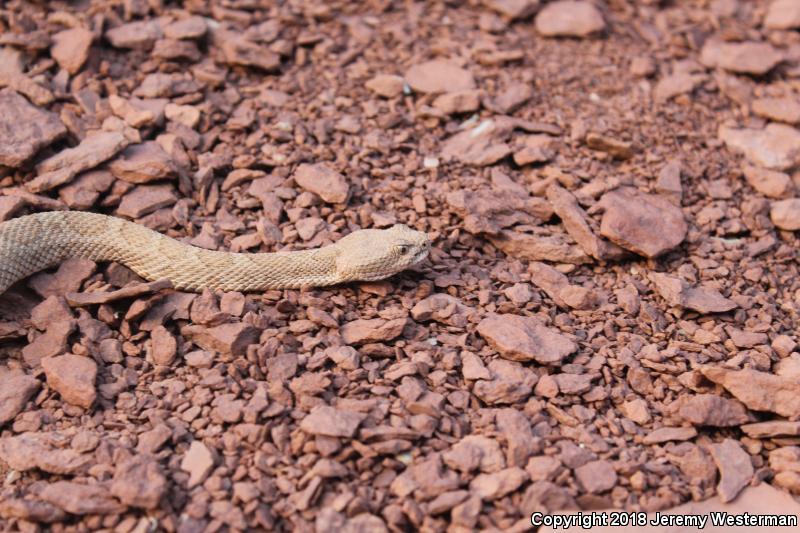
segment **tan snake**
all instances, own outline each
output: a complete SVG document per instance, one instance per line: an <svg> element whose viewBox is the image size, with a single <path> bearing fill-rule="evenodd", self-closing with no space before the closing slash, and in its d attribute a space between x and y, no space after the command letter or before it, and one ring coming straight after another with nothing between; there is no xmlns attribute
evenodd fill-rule
<svg viewBox="0 0 800 533"><path fill-rule="evenodd" d="M83 258L95 261L114 261L123 264L147 280L169 279L176 289L198 292L205 288L227 291L255 291L313 286L326 286L353 281L370 281L383 279L419 263L428 256L430 245L427 235L399 224L385 230L369 229L352 232L331 245L311 250L268 253L236 253L208 250L185 244L140 225L122 219L89 212L58 211L33 214L0 223L0 294L17 281L39 271L56 265L68 258Z"/></svg>

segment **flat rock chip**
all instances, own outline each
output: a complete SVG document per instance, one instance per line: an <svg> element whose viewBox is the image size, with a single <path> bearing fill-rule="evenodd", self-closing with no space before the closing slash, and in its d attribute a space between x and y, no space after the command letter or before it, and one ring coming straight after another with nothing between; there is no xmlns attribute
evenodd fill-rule
<svg viewBox="0 0 800 533"><path fill-rule="evenodd" d="M90 514L94 515L117 514L122 512L127 508L110 495L107 486L100 484L88 485L65 481L59 481L45 486L38 494L41 499L58 507L69 513L79 515Z"/></svg>
<svg viewBox="0 0 800 533"><path fill-rule="evenodd" d="M241 322L223 324L213 327L206 327L198 325L185 325L181 330L182 335L199 346L200 348L238 356L245 355L247 347L251 344L257 343L261 332L254 326Z"/></svg>
<svg viewBox="0 0 800 533"><path fill-rule="evenodd" d="M444 142L441 154L444 161L455 160L467 164L477 166L487 166L496 163L513 152L512 147L506 142L513 129L513 125L508 120L486 119L473 128L455 134Z"/></svg>
<svg viewBox="0 0 800 533"><path fill-rule="evenodd" d="M485 0L484 4L496 11L504 17L510 20L523 19L533 14L539 6L539 0Z"/></svg>
<svg viewBox="0 0 800 533"><path fill-rule="evenodd" d="M504 408L497 411L495 419L496 425L498 430L504 438L507 446L506 453L506 462L508 466L524 466L527 462L529 457L536 451L537 445L529 420L526 415L515 409L511 408Z"/></svg>
<svg viewBox="0 0 800 533"><path fill-rule="evenodd" d="M61 509L56 507L49 503L38 500L28 500L8 497L0 501L0 518L9 519L17 518L31 522L46 523L60 522L66 517L66 513Z"/></svg>
<svg viewBox="0 0 800 533"><path fill-rule="evenodd" d="M734 427L751 421L751 418L744 405L738 401L710 394L699 394L682 398L679 402L678 416L683 420L697 426Z"/></svg>
<svg viewBox="0 0 800 533"><path fill-rule="evenodd" d="M4 424L14 419L22 410L33 395L38 389L40 385L39 381L33 377L27 375L20 370L10 369L0 367L0 428Z"/></svg>
<svg viewBox="0 0 800 533"><path fill-rule="evenodd" d="M71 292L66 294L65 298L68 304L73 307L78 307L92 305L100 305L123 299L138 297L160 291L160 290L172 288L172 283L168 280L158 280L153 282L139 283L134 285L130 285L115 291L107 292Z"/></svg>
<svg viewBox="0 0 800 533"><path fill-rule="evenodd" d="M503 358L515 361L535 361L542 364L557 364L577 349L577 345L571 340L554 329L547 327L536 318L509 314L493 314L485 318L478 324L477 331Z"/></svg>
<svg viewBox="0 0 800 533"><path fill-rule="evenodd" d="M538 379L536 374L530 369L518 363L499 359L495 359L488 364L488 369L491 374L491 380L479 380L474 384L473 394L486 403L491 405L512 404L526 400L532 393Z"/></svg>
<svg viewBox="0 0 800 533"><path fill-rule="evenodd" d="M720 480L716 490L722 503L731 502L751 480L754 473L754 469L749 454L743 450L739 442L732 439L726 439L721 442L710 444L708 449L720 473Z"/></svg>
<svg viewBox="0 0 800 533"><path fill-rule="evenodd" d="M619 140L609 136L599 134L595 132L591 132L585 137L586 144L589 148L607 153L617 159L624 160L632 158L634 153L632 144L628 142Z"/></svg>
<svg viewBox="0 0 800 533"><path fill-rule="evenodd" d="M12 218L28 203L22 198L14 196L2 196L0 199L0 222L8 220Z"/></svg>
<svg viewBox="0 0 800 533"><path fill-rule="evenodd" d="M648 445L658 444L671 441L681 441L690 440L696 437L698 434L697 430L693 427L662 427L649 432L642 440L643 444Z"/></svg>
<svg viewBox="0 0 800 533"><path fill-rule="evenodd" d="M404 76L405 81L414 91L422 93L441 93L473 90L476 86L474 78L470 72L449 61L441 60L434 60L414 65L407 70Z"/></svg>
<svg viewBox="0 0 800 533"><path fill-rule="evenodd" d="M298 186L319 196L324 202L343 204L347 202L350 193L349 186L345 177L338 172L323 164L307 164L303 163L294 171L293 178Z"/></svg>
<svg viewBox="0 0 800 533"><path fill-rule="evenodd" d="M544 235L537 235L509 230L503 230L496 236L488 236L491 243L510 257L521 260L538 261L548 261L571 264L583 264L592 262L592 258L578 246L572 243L571 239L562 234Z"/></svg>
<svg viewBox="0 0 800 533"><path fill-rule="evenodd" d="M117 214L124 217L136 219L162 208L173 205L178 199L175 193L174 188L170 185L138 185L124 196L117 209Z"/></svg>
<svg viewBox="0 0 800 533"><path fill-rule="evenodd" d="M772 120L794 124L800 122L800 102L797 98L785 97L775 97L771 98L761 98L757 99L752 102L752 111L756 114Z"/></svg>
<svg viewBox="0 0 800 533"><path fill-rule="evenodd" d="M190 478L188 484L188 488L192 488L202 483L211 472L215 463L215 459L214 455L203 442L194 439L182 460L180 465L180 469L190 474Z"/></svg>
<svg viewBox="0 0 800 533"><path fill-rule="evenodd" d="M464 113L471 112L478 110L480 106L480 92L475 90L461 91L444 93L436 98L432 104L433 107L446 114Z"/></svg>
<svg viewBox="0 0 800 533"><path fill-rule="evenodd" d="M700 286L693 287L680 278L663 273L651 272L648 277L654 283L659 294L672 306L678 306L694 310L704 314L709 313L720 313L729 311L736 308L737 304L733 301L724 297L715 288Z"/></svg>
<svg viewBox="0 0 800 533"><path fill-rule="evenodd" d="M352 438L355 434L362 421L366 418L366 414L350 411L340 410L330 406L325 405L321 405L314 408L308 415L304 417L300 424L300 429L311 435L319 435L331 437L335 437Z"/></svg>
<svg viewBox="0 0 800 533"><path fill-rule="evenodd" d="M213 41L222 51L225 62L232 65L250 66L258 68L269 72L278 70L281 64L280 56L268 48L246 39L231 32L224 31L213 31Z"/></svg>
<svg viewBox="0 0 800 533"><path fill-rule="evenodd" d="M374 77L365 83L366 88L380 96L387 98L393 98L399 96L403 93L404 83L405 83L402 77L395 75L379 74Z"/></svg>
<svg viewBox="0 0 800 533"><path fill-rule="evenodd" d="M24 360L29 367L36 368L41 364L42 359L62 354L67 350L69 336L75 329L76 324L74 320L70 319L66 319L53 322L48 325L45 333L40 336L22 348L22 355Z"/></svg>
<svg viewBox="0 0 800 533"><path fill-rule="evenodd" d="M751 438L766 438L780 436L800 436L800 422L796 421L788 421L776 420L742 425L741 430Z"/></svg>
<svg viewBox="0 0 800 533"><path fill-rule="evenodd" d="M591 3L587 1L557 0L546 5L537 15L535 19L535 25L538 32L544 36L555 37L559 36L570 37L584 37L605 30L605 22L599 10Z"/></svg>
<svg viewBox="0 0 800 533"><path fill-rule="evenodd" d="M600 233L620 247L646 257L653 258L663 254L679 246L684 239L688 230L688 226L680 209L662 197L641 192L631 187L621 187L603 195L597 205L605 209L601 223Z"/></svg>
<svg viewBox="0 0 800 533"><path fill-rule="evenodd" d="M764 27L777 30L787 30L800 28L800 4L795 0L773 0L770 4L764 19Z"/></svg>
<svg viewBox="0 0 800 533"><path fill-rule="evenodd" d="M595 460L587 463L575 469L575 475L578 481L585 490L590 493L599 493L607 491L611 489L616 485L618 478L613 466L608 460Z"/></svg>
<svg viewBox="0 0 800 533"><path fill-rule="evenodd" d="M46 191L67 183L79 173L91 169L114 156L131 142L122 133L117 131L108 132L104 131L85 137L77 147L64 150L40 163L37 167L38 176L25 184L28 190L35 193Z"/></svg>
<svg viewBox="0 0 800 533"><path fill-rule="evenodd" d="M709 39L703 47L700 57L701 63L710 68L721 68L732 72L744 74L762 75L768 72L783 60L783 55L769 43L749 41L743 42L724 42L714 39Z"/></svg>
<svg viewBox="0 0 800 533"><path fill-rule="evenodd" d="M500 191L485 189L474 191L459 190L448 193L446 199L449 207L463 218L465 230L473 234L487 234L494 235L500 233L502 229L517 224L539 224L548 220L553 216L553 210L550 204L542 199L509 191Z"/></svg>
<svg viewBox="0 0 800 533"><path fill-rule="evenodd" d="M173 335L163 326L156 326L151 332L151 337L152 345L151 354L153 362L158 365L169 365L173 362L177 352L177 341Z"/></svg>
<svg viewBox="0 0 800 533"><path fill-rule="evenodd" d="M414 320L421 321L426 321L431 320L453 326L460 327L466 326L468 317L474 313L475 310L464 304L457 298L445 293L437 293L426 298L417 303L411 310L411 315Z"/></svg>
<svg viewBox="0 0 800 533"><path fill-rule="evenodd" d="M207 30L207 25L204 18L199 16L191 16L175 21L167 25L163 29L164 35L171 39L197 39L203 37Z"/></svg>
<svg viewBox="0 0 800 533"><path fill-rule="evenodd" d="M62 262L55 273L51 274L47 273L39 273L31 277L28 284L31 288L44 298L52 296L59 296L79 290L83 282L91 276L97 270L97 264L85 259L71 258Z"/></svg>
<svg viewBox="0 0 800 533"><path fill-rule="evenodd" d="M775 226L782 230L793 231L800 230L800 199L796 198L792 198L774 202L771 207L770 212L770 218Z"/></svg>
<svg viewBox="0 0 800 533"><path fill-rule="evenodd" d="M501 498L517 490L524 482L528 480L528 475L524 470L518 467L512 467L493 473L488 473L480 474L474 478L470 484L470 492L477 495L484 500L493 500Z"/></svg>
<svg viewBox="0 0 800 533"><path fill-rule="evenodd" d="M60 475L77 473L93 460L91 455L82 454L70 448L64 449L56 448L48 442L47 434L25 433L20 435L0 439L0 458L14 470L24 471L36 468L49 473Z"/></svg>
<svg viewBox="0 0 800 533"><path fill-rule="evenodd" d="M169 178L175 174L175 168L171 158L156 141L147 141L146 142L129 146L123 150L119 157L110 163L108 168L114 176L124 181L139 184Z"/></svg>
<svg viewBox="0 0 800 533"><path fill-rule="evenodd" d="M580 310L588 310L598 308L602 303L602 298L596 291L580 286L570 284L567 276L550 266L540 262L531 262L529 269L531 276L531 282L540 288L559 306L563 308L572 308Z"/></svg>
<svg viewBox="0 0 800 533"><path fill-rule="evenodd" d="M48 385L60 394L64 401L87 409L91 407L96 398L95 382L97 375L97 365L92 358L76 355L71 353L60 356L44 358L41 363L45 373Z"/></svg>
<svg viewBox="0 0 800 533"><path fill-rule="evenodd" d="M26 99L10 88L0 90L0 165L17 168L43 148L65 134L67 130L57 115L48 111L40 109L30 104Z"/></svg>
<svg viewBox="0 0 800 533"><path fill-rule="evenodd" d="M764 129L732 128L722 125L718 131L718 137L733 151L742 153L753 165L774 170L787 171L800 165L800 131L789 125L774 123L770 123Z"/></svg>
<svg viewBox="0 0 800 533"><path fill-rule="evenodd" d="M443 453L442 457L446 465L456 470L467 473L479 470L483 472L497 472L505 468L505 459L498 442L483 435L467 435L453 445L451 449Z"/></svg>
<svg viewBox="0 0 800 533"><path fill-rule="evenodd" d="M586 253L599 260L617 259L622 257L625 252L616 245L604 240L597 236L590 226L588 216L578 202L574 195L559 185L553 184L546 191L548 201L550 202L556 215L561 219L562 223L569 234Z"/></svg>
<svg viewBox="0 0 800 533"><path fill-rule="evenodd" d="M400 318L388 320L379 318L373 319L359 319L346 323L341 327L340 332L342 338L346 344L360 344L385 341L391 340L401 335L407 323L407 318Z"/></svg>
<svg viewBox="0 0 800 533"><path fill-rule="evenodd" d="M768 411L787 417L796 417L800 412L800 379L795 379L749 369L741 370L731 370L719 367L712 367L707 366L699 368L705 377L723 387L750 409L758 411Z"/></svg>
<svg viewBox="0 0 800 533"><path fill-rule="evenodd" d="M117 465L110 488L111 494L117 497L123 504L144 509L154 509L158 507L159 502L166 491L167 481L158 462L151 456L140 454L132 457Z"/></svg>
<svg viewBox="0 0 800 533"><path fill-rule="evenodd" d="M745 165L743 169L743 173L747 182L759 193L771 198L784 199L793 196L794 192L794 185L790 176L783 172L765 169L749 165Z"/></svg>
<svg viewBox="0 0 800 533"><path fill-rule="evenodd" d="M51 55L56 61L61 68L73 75L78 73L88 58L90 48L93 38L93 33L85 28L77 27L59 32L52 36L53 44L51 48Z"/></svg>
<svg viewBox="0 0 800 533"><path fill-rule="evenodd" d="M665 102L679 95L692 93L697 86L707 78L704 74L692 74L688 72L680 71L671 74L660 79L653 90L653 96L657 102Z"/></svg>
<svg viewBox="0 0 800 533"><path fill-rule="evenodd" d="M107 30L104 37L115 47L119 48L142 49L148 49L152 47L156 40L160 39L163 34L161 27L157 20L145 20L124 24Z"/></svg>

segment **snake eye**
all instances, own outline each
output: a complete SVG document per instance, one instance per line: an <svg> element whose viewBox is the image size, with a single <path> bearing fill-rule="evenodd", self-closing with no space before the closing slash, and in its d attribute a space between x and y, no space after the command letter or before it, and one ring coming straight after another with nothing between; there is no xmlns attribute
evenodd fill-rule
<svg viewBox="0 0 800 533"><path fill-rule="evenodd" d="M401 245L396 245L397 252L401 255L405 255L409 252L411 247L410 245L400 244Z"/></svg>

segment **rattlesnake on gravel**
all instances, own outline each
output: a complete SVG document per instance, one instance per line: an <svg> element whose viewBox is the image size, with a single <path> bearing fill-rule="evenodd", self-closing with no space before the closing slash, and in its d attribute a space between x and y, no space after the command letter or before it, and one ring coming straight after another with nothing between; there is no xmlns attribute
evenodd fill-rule
<svg viewBox="0 0 800 533"><path fill-rule="evenodd" d="M204 289L244 292L332 285L353 281L371 281L383 279L419 263L427 257L431 245L427 235L400 224L384 230L370 229L355 231L328 246L311 250L268 253L236 253L207 250L185 244L140 225L122 219L89 212L56 211L23 216L0 224L0 294L17 281L39 271L56 265L68 258L83 258L95 261L114 261L123 264L147 280L169 279L176 289L198 292Z"/></svg>

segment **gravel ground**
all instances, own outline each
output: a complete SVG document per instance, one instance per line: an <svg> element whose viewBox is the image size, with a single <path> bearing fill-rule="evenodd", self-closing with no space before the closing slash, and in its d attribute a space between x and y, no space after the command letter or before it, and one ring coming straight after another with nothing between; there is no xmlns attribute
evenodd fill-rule
<svg viewBox="0 0 800 533"><path fill-rule="evenodd" d="M427 264L386 281L330 288L259 293L177 293L160 280L146 283L123 266L75 259L16 284L0 298L0 527L4 531L473 531L526 531L533 512L609 509L656 511L713 498L717 508L734 501L754 512L780 500L783 511L799 513L800 467L800 354L795 350L800 288L796 258L800 211L800 8L796 0L681 2L489 0L460 2L352 2L230 0L29 2L12 0L0 6L0 220L49 209L91 210L126 218L205 249L252 252L316 248L357 229L403 223L429 234L434 245Z"/></svg>

